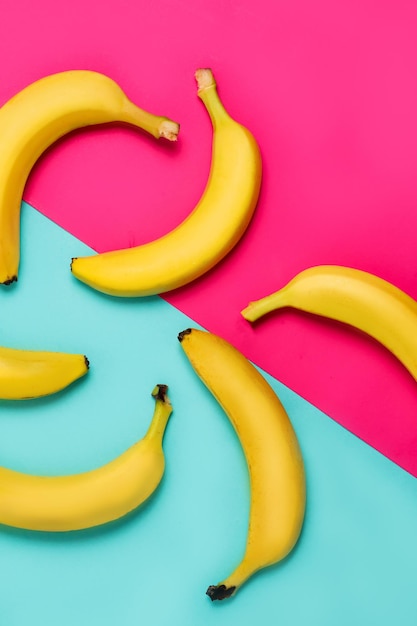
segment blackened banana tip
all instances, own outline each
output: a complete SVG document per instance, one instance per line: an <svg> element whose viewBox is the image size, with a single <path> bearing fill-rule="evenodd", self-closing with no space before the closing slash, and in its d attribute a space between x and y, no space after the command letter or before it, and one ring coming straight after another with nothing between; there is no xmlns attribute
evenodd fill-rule
<svg viewBox="0 0 417 626"><path fill-rule="evenodd" d="M157 384L154 389L152 393L152 396L156 399L154 400L159 400L165 403L167 400L168 385L164 384Z"/></svg>
<svg viewBox="0 0 417 626"><path fill-rule="evenodd" d="M178 334L178 338L179 342L182 342L185 336L189 334L191 334L192 330L191 328L188 328L182 331Z"/></svg>
<svg viewBox="0 0 417 626"><path fill-rule="evenodd" d="M235 586L227 587L223 584L218 585L213 585L209 586L205 594L208 595L212 601L219 600L223 600L230 597L234 592L236 588Z"/></svg>
<svg viewBox="0 0 417 626"><path fill-rule="evenodd" d="M17 275L13 275L13 276L5 280L2 284L6 285L7 286L12 284L13 283L17 282L18 278Z"/></svg>

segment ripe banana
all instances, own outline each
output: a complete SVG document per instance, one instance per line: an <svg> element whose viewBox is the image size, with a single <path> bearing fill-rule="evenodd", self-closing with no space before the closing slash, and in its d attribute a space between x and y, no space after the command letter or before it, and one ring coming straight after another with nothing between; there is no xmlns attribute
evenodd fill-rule
<svg viewBox="0 0 417 626"><path fill-rule="evenodd" d="M261 176L261 159L257 143L250 132L231 118L220 101L212 71L200 68L195 74L198 85L198 93L210 116L213 127L213 148L210 175L202 197L188 217L174 229L160 238L145 244L127 249L112 251L92 256L72 259L71 270L75 277L95 289L111 295L125 297L147 296L166 292L189 283L209 270L225 256L237 243L246 229L254 212L260 190Z"/></svg>
<svg viewBox="0 0 417 626"><path fill-rule="evenodd" d="M164 472L164 455L162 445L163 434L172 409L167 393L167 385L157 385L152 393L156 402L153 418L145 436L114 460L96 469L73 475L55 476L41 476L31 475L0 467L0 523L22 529L57 532L78 530L101 525L119 518L134 510L152 494L160 482Z"/></svg>
<svg viewBox="0 0 417 626"><path fill-rule="evenodd" d="M278 291L250 303L240 314L251 323L266 314L278 309L289 307L342 322L360 330L377 340L398 358L417 381L417 302L397 287L373 274L361 270L340 266L325 265L308 268L296 275L291 281Z"/></svg>
<svg viewBox="0 0 417 626"><path fill-rule="evenodd" d="M153 115L139 108L130 101L118 85L108 77L97 72L84 70L73 70L50 75L32 83L5 103L0 110L0 283L9 284L17 280L20 251L20 207L25 184L32 167L44 151L58 139L71 131L85 126L113 122L125 122L140 128L156 137L165 137L170 140L175 140L178 132L178 125L166 118Z"/></svg>
<svg viewBox="0 0 417 626"><path fill-rule="evenodd" d="M34 398L52 394L61 390L87 373L89 365L88 359L84 355L58 352L36 351L0 347L0 399L13 400Z"/></svg>
<svg viewBox="0 0 417 626"><path fill-rule="evenodd" d="M231 421L240 440L247 462L250 477L251 493L250 515L246 549L243 559L233 572L221 582L208 588L206 593L213 600L221 600L230 596L256 571L279 561L289 553L297 542L303 524L306 494L304 466L297 438L290 421L278 397L262 375L237 349L223 339L213 334L193 328L182 331L178 338L194 370L219 402Z"/></svg>

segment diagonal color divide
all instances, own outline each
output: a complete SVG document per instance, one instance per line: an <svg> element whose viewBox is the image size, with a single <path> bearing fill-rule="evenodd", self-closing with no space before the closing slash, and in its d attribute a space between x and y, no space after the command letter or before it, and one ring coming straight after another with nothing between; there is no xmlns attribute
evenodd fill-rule
<svg viewBox="0 0 417 626"><path fill-rule="evenodd" d="M52 625L138 623L182 625L185 613L196 626L265 623L309 624L323 626L352 624L359 613L366 623L413 625L416 606L414 589L417 555L417 483L413 478L269 375L265 375L283 401L296 430L304 454L308 484L307 516L300 542L287 560L253 578L231 602L213 605L204 594L207 585L219 580L241 556L245 541L249 498L246 466L236 436L222 410L191 369L177 340L177 333L195 322L158 297L123 301L95 293L73 279L69 271L70 254L88 254L91 250L26 204L22 209L23 254L21 281L0 293L4 345L84 351L92 363L87 377L57 396L31 402L1 402L0 431L1 464L28 472L49 474L74 472L92 468L114 457L145 432L153 406L150 392L157 381L168 383L174 408L165 439L167 467L162 484L147 506L119 522L94 530L60 534L26 532L0 527L2 610L11 623Z"/></svg>
<svg viewBox="0 0 417 626"><path fill-rule="evenodd" d="M300 270L318 263L338 263L374 272L416 297L417 180L415 174L417 136L415 67L417 58L414 3L377 7L369 0L355 4L320 0L313 5L306 1L267 3L261 9L247 0L238 3L196 0L191 11L188 2L167 0L156 4L106 2L106 6L75 0L64 13L49 0L40 0L34 9L28 0L19 0L6 6L0 49L9 62L1 68L0 102L42 75L75 67L95 69L111 75L139 105L178 120L183 128L177 146L162 145L128 129L110 128L78 133L56 146L41 161L27 185L25 197L32 205L96 250L135 245L167 231L188 214L201 194L209 168L211 131L207 116L195 93L194 70L200 66L213 66L224 101L234 116L248 126L261 143L265 172L261 200L250 230L234 253L206 278L168 297L169 302L209 329L222 333L260 366L405 469L417 476L417 396L415 385L397 363L375 345L341 328L288 313L273 317L252 329L240 319L239 312L248 302L280 287Z"/></svg>

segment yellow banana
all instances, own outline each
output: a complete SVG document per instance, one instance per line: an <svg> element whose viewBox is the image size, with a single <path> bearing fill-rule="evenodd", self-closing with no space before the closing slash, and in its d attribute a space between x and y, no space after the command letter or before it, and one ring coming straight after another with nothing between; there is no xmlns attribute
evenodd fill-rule
<svg viewBox="0 0 417 626"><path fill-rule="evenodd" d="M231 118L220 101L212 72L207 69L201 69L196 72L199 96L207 109L213 125L213 148L210 175L202 197L188 217L174 229L162 237L146 244L126 249L112 251L88 257L80 257L72 259L71 270L75 277L95 289L111 295L125 297L147 296L162 293L189 283L209 270L225 256L237 243L246 229L254 212L260 190L261 174L261 159L257 143L250 132Z"/></svg>
<svg viewBox="0 0 417 626"><path fill-rule="evenodd" d="M140 128L155 136L175 140L178 132L178 125L166 118L153 115L134 105L112 79L97 72L84 70L73 70L50 75L32 83L5 103L0 110L0 283L9 284L17 280L20 251L20 207L25 184L32 167L44 151L59 138L77 128L110 122L125 122Z"/></svg>
<svg viewBox="0 0 417 626"><path fill-rule="evenodd" d="M392 284L377 276L361 270L340 266L324 265L309 268L296 275L291 281L278 291L252 302L241 312L244 318L253 322L266 314L278 309L289 307L342 322L358 329L372 337L388 349L406 368L417 381L417 301Z"/></svg>
<svg viewBox="0 0 417 626"><path fill-rule="evenodd" d="M4 347L0 347L0 399L15 400L34 398L52 394L61 390L87 373L89 365L88 359L83 354L76 354L57 352L22 350Z"/></svg>
<svg viewBox="0 0 417 626"><path fill-rule="evenodd" d="M221 600L230 596L256 571L279 561L289 553L297 542L303 523L305 508L305 478L303 461L297 438L290 421L278 397L262 375L237 349L223 339L213 334L193 328L181 332L178 338L193 368L220 404L231 421L240 440L247 462L250 478L251 493L250 514L246 550L242 560L228 577L216 585L209 586L207 593L212 600Z"/></svg>
<svg viewBox="0 0 417 626"><path fill-rule="evenodd" d="M39 476L27 474L0 467L0 523L11 526L30 530L49 531L57 532L78 530L101 525L119 518L134 510L152 494L160 482L164 472L164 455L162 445L163 434L172 409L167 393L167 385L157 385L152 393L156 402L153 418L147 433L144 437L115 459L99 468L73 475L55 476Z"/></svg>

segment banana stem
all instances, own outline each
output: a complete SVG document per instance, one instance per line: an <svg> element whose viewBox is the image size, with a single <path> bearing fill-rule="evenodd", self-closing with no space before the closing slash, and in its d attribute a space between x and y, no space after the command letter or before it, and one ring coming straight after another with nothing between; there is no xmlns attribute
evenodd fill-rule
<svg viewBox="0 0 417 626"><path fill-rule="evenodd" d="M173 409L167 394L168 386L166 385L160 384L155 386L154 390L151 392L156 402L154 412L151 423L145 437L159 439L162 441L168 421Z"/></svg>
<svg viewBox="0 0 417 626"><path fill-rule="evenodd" d="M170 141L176 141L180 128L179 124L166 117L157 116L146 111L137 106L132 102L126 98L123 109L123 120L127 123L132 124L144 130L156 138L160 138L163 137Z"/></svg>
<svg viewBox="0 0 417 626"><path fill-rule="evenodd" d="M234 572L221 582L216 585L210 585L207 590L206 593L212 601L219 600L223 600L228 598L235 594L240 587L255 573L256 569L250 566L247 561L243 560L237 567Z"/></svg>
<svg viewBox="0 0 417 626"><path fill-rule="evenodd" d="M211 69L206 68L204 69L198 69L195 73L198 89L197 93L204 104L209 114L214 129L223 120L229 120L230 116L225 109L218 95L216 83Z"/></svg>
<svg viewBox="0 0 417 626"><path fill-rule="evenodd" d="M246 308L241 311L241 315L249 322L253 322L274 310L290 306L290 303L286 297L286 292L284 288L272 294L258 300L250 302Z"/></svg>

